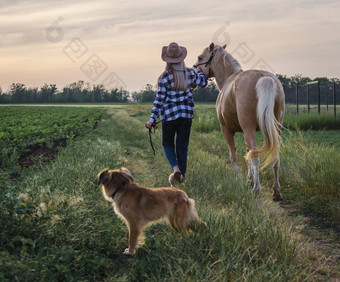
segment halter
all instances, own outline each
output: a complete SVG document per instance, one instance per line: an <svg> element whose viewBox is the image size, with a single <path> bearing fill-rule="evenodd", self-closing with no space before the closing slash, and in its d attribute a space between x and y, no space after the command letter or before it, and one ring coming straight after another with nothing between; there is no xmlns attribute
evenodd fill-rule
<svg viewBox="0 0 340 282"><path fill-rule="evenodd" d="M201 65L205 65L205 67L206 67L211 64L213 58L217 50L214 50L211 54L207 62L197 64L192 67L195 67L196 68Z"/></svg>
<svg viewBox="0 0 340 282"><path fill-rule="evenodd" d="M210 66L213 59L217 50L214 50L211 54L207 62L197 64L192 67L195 67L196 68L201 65L205 65L206 68L209 64L208 77L210 77Z"/></svg>

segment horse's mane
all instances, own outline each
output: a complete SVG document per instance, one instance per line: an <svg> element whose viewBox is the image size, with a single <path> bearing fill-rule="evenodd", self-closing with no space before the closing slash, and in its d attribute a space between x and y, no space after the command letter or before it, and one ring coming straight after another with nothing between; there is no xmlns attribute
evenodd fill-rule
<svg viewBox="0 0 340 282"><path fill-rule="evenodd" d="M227 63L228 64L230 64L235 70L236 71L242 71L242 68L238 61L229 53L227 51L220 47L220 48L218 53L221 58L223 55L223 61L225 66L228 67Z"/></svg>

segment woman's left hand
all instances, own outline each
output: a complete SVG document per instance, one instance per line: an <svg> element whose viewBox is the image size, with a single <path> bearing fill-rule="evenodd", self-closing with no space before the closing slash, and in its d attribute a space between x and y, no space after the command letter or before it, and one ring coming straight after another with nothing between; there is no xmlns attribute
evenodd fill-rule
<svg viewBox="0 0 340 282"><path fill-rule="evenodd" d="M150 129L152 128L152 123L149 121L145 123L145 126Z"/></svg>

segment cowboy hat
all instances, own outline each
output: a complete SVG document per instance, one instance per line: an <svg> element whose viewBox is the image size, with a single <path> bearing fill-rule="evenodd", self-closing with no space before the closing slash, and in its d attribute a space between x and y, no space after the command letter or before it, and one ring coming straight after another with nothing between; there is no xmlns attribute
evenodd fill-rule
<svg viewBox="0 0 340 282"><path fill-rule="evenodd" d="M163 61L170 63L179 63L183 61L186 57L187 53L187 49L184 47L178 45L177 43L173 42L168 45L170 46L165 46L162 48L162 52L161 57Z"/></svg>

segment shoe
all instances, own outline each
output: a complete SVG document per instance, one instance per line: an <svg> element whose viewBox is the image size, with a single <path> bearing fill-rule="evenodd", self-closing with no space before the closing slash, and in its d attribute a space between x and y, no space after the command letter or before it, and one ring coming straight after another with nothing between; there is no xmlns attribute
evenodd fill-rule
<svg viewBox="0 0 340 282"><path fill-rule="evenodd" d="M182 174L180 173L182 172L176 172L175 174L174 172L174 177L175 181L179 183L180 184L184 182L184 178Z"/></svg>
<svg viewBox="0 0 340 282"><path fill-rule="evenodd" d="M169 182L171 185L172 186L176 184L182 184L184 182L184 178L182 174L180 173L182 172L177 172L175 173L171 173L169 176Z"/></svg>

